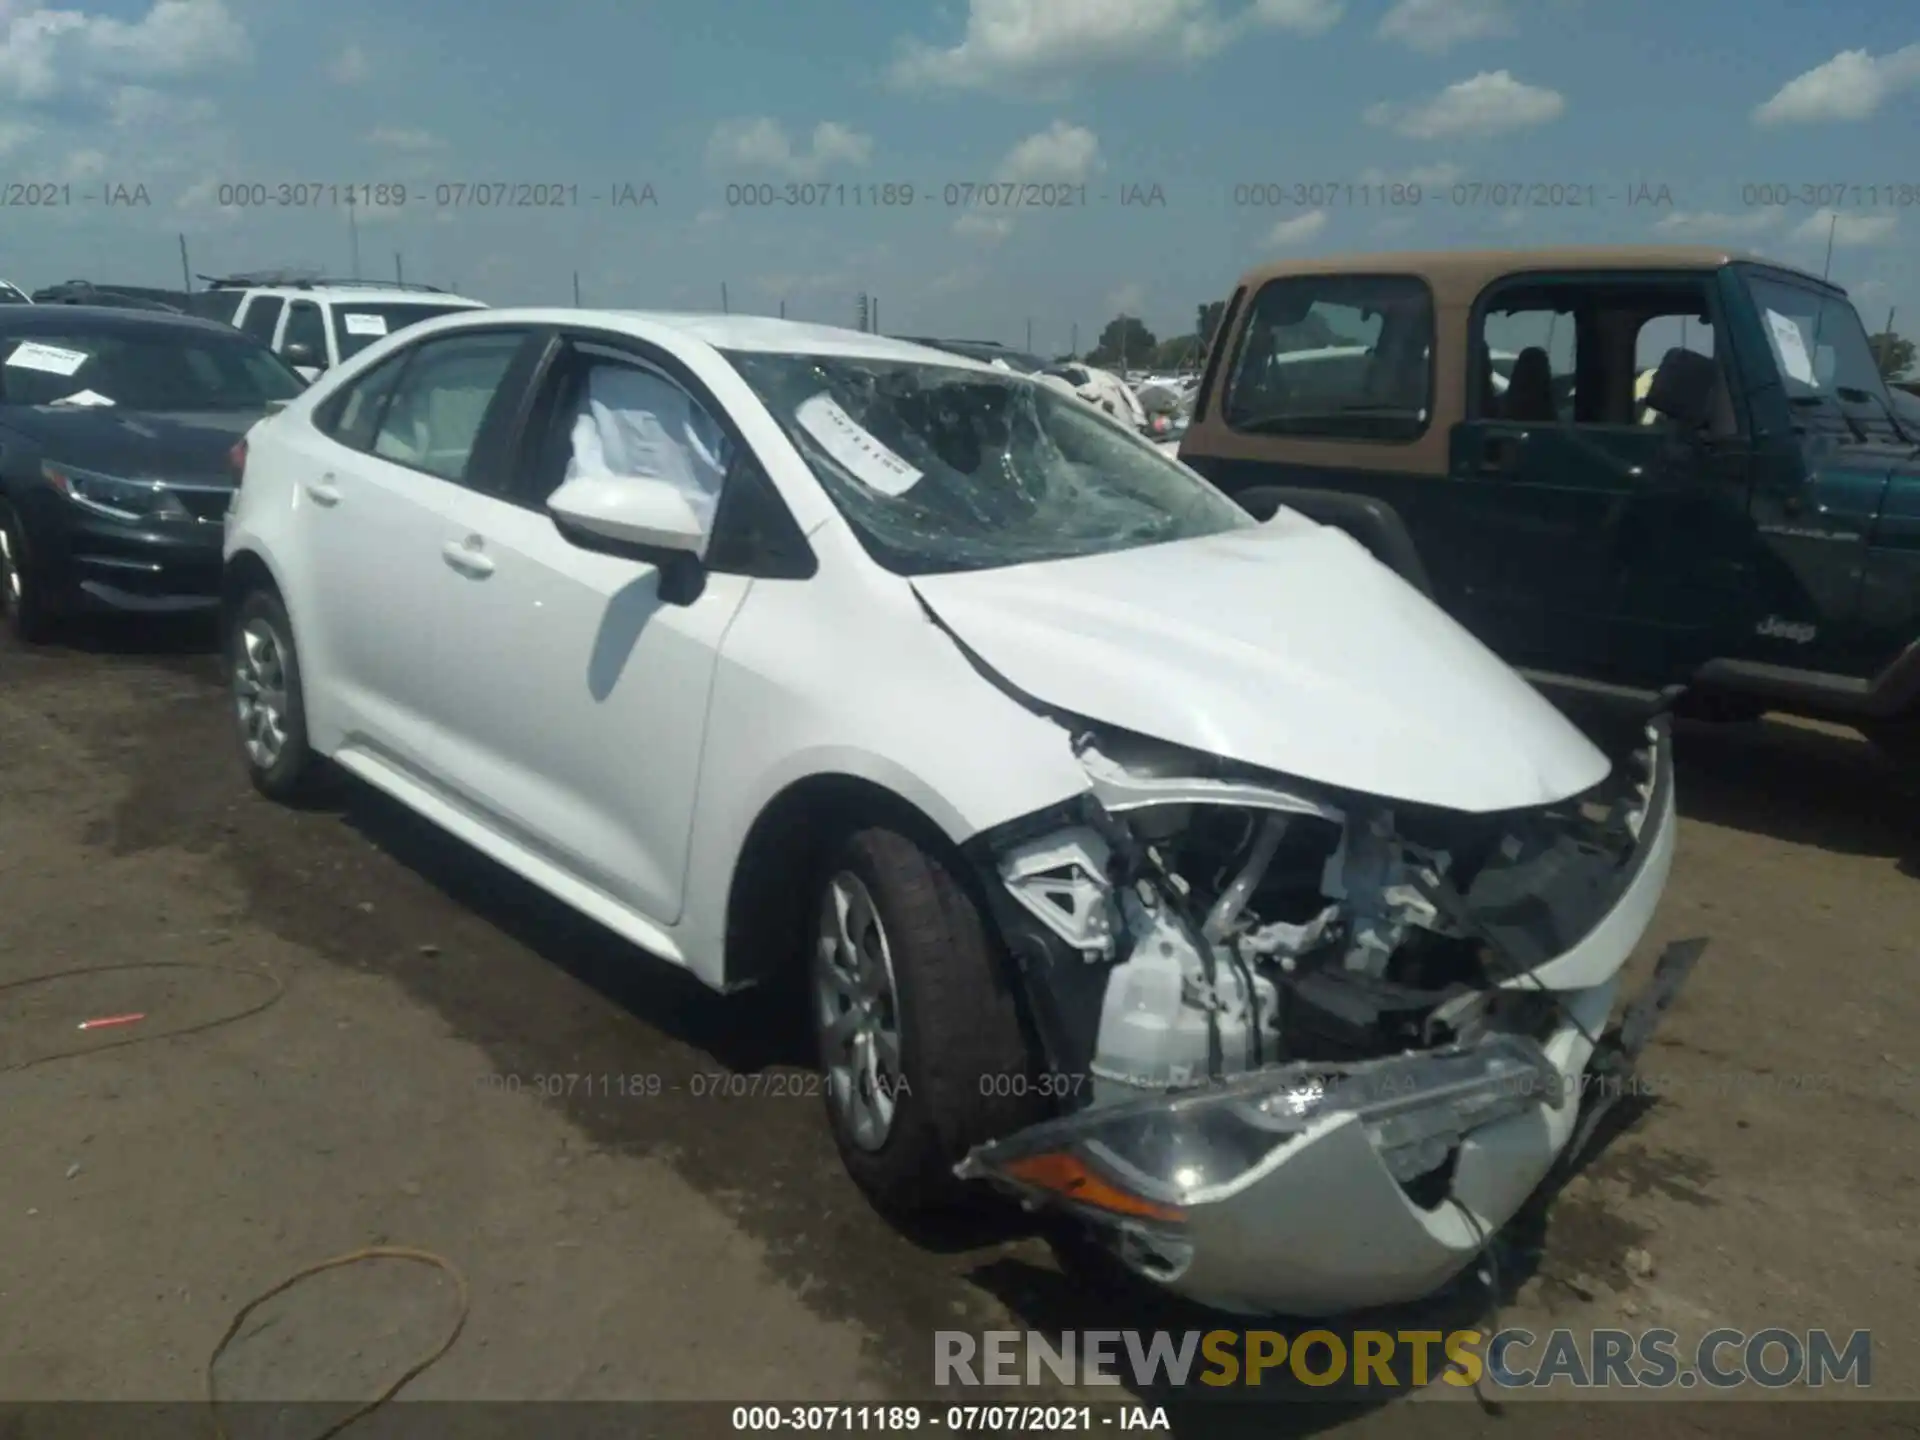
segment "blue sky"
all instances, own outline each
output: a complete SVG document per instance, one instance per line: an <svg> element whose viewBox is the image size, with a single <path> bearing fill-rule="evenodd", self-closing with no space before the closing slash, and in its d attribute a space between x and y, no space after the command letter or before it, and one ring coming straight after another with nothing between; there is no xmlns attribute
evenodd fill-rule
<svg viewBox="0 0 1920 1440"><path fill-rule="evenodd" d="M1897 304L1900 329L1920 334L1920 12L1882 0L1665 0L811 0L800 6L741 0L549 0L543 5L165 0L56 11L0 0L0 183L69 186L70 204L0 208L0 275L30 288L68 277L177 285L183 232L197 272L304 263L346 274L352 254L344 206L221 207L222 186L404 185L404 206L356 210L363 273L439 282L496 304L568 302L576 269L587 304L680 308L734 307L851 325L859 290L879 296L883 329L1000 339L1056 352L1125 309L1170 336L1249 265L1271 255L1478 244L1690 240L1738 245L1820 268L1832 226L1820 187L1844 186L1832 266L1876 329ZM1086 206L1043 211L947 205L947 186L1011 180L1086 187ZM475 209L450 187L497 183L577 186L579 203L548 209ZM730 205L728 185L816 185L809 207ZM912 184L913 204L855 206L853 189ZM1588 204L1515 205L1508 183L1559 187L1526 197ZM623 183L653 203L615 207L605 198Z"/></svg>

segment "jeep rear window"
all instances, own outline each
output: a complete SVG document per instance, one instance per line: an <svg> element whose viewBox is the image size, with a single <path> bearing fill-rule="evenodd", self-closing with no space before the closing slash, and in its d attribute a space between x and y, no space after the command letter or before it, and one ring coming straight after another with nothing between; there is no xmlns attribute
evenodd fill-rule
<svg viewBox="0 0 1920 1440"><path fill-rule="evenodd" d="M1254 298L1221 411L1227 426L1242 433L1405 443L1425 433L1431 416L1434 315L1431 294L1423 281L1410 276L1290 276L1268 282Z"/></svg>

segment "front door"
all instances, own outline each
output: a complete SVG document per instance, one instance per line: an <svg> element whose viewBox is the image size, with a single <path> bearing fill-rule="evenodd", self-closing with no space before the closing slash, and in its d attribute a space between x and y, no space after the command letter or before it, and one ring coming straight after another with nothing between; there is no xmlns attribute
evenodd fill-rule
<svg viewBox="0 0 1920 1440"><path fill-rule="evenodd" d="M1460 605L1463 620L1519 666L1650 688L1681 681L1721 646L1750 579L1750 443L1725 359L1717 420L1705 437L1682 436L1643 403L1652 372L1669 348L1684 347L1715 355L1718 308L1705 277L1528 275L1491 286L1474 307L1471 332L1476 348L1466 419L1451 437L1449 482L1456 500L1454 541L1471 559L1469 592Z"/></svg>
<svg viewBox="0 0 1920 1440"><path fill-rule="evenodd" d="M662 600L657 566L582 550L564 539L543 507L571 466L639 477L669 472L717 497L727 461L745 448L715 420L716 407L633 351L569 342L549 370L501 494L475 487L455 496L445 511L442 538L451 551L435 599L442 694L449 726L444 751L446 775L463 805L502 835L607 897L664 927L679 920L709 698L722 639L753 582L744 576L710 572L698 597L684 606Z"/></svg>

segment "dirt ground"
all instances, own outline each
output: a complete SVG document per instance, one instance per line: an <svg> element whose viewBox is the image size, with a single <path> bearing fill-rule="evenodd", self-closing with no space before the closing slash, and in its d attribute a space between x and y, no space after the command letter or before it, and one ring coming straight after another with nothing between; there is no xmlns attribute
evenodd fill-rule
<svg viewBox="0 0 1920 1440"><path fill-rule="evenodd" d="M305 1265L368 1245L420 1247L455 1264L471 1288L465 1330L407 1397L508 1399L933 1400L932 1332L1192 1325L1194 1316L1068 1280L1039 1238L997 1221L969 1234L902 1235L871 1214L842 1174L814 1097L694 1095L697 1077L791 1073L799 1043L776 998L723 1000L609 937L351 784L333 804L294 813L254 797L236 756L216 662L195 630L148 635L108 627L34 654L0 645L0 984L74 968L97 972L0 991L0 1399L197 1399L213 1346L243 1302ZM1920 788L1847 734L1769 723L1682 736L1683 831L1673 883L1638 966L1668 940L1701 934L1712 944L1646 1063L1662 1094L1625 1117L1600 1156L1503 1243L1506 1324L1872 1329L1875 1394L1920 1399L1920 1234L1911 1203L1919 1173ZM458 1312L453 1282L428 1266L388 1261L326 1273L264 1307L218 1367L223 1396L365 1398L438 1343ZM1252 1433L1386 1429L1418 1399L1376 1408L1269 1407ZM199 1033L8 1070L38 1056L203 1023ZM149 1018L119 1029L79 1033L80 1019L135 1012ZM1227 1433L1176 1408L1176 1434ZM152 960L216 969L109 970ZM1437 1301L1471 1317L1478 1291Z"/></svg>

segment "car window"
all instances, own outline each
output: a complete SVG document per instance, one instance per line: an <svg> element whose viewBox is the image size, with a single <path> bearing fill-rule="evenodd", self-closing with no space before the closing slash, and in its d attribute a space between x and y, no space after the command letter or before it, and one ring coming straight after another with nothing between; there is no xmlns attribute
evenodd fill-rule
<svg viewBox="0 0 1920 1440"><path fill-rule="evenodd" d="M285 304L282 298L274 296L256 296L248 304L241 321L241 329L264 345L271 345L279 319Z"/></svg>
<svg viewBox="0 0 1920 1440"><path fill-rule="evenodd" d="M305 345L312 358L300 362L324 368L327 364L327 345L325 321L320 308L315 302L301 300L293 302L288 313L285 331L279 348L284 355L295 345Z"/></svg>
<svg viewBox="0 0 1920 1440"><path fill-rule="evenodd" d="M1426 431L1430 415L1434 326L1432 298L1423 282L1410 276L1295 276L1268 282L1254 298L1222 408L1227 425L1242 432L1340 439L1410 441Z"/></svg>
<svg viewBox="0 0 1920 1440"><path fill-rule="evenodd" d="M1854 306L1843 297L1807 284L1756 272L1749 277L1749 289L1787 397L1802 421L1844 440L1863 434L1876 440L1900 431L1888 414L1885 383L1873 345Z"/></svg>
<svg viewBox="0 0 1920 1440"><path fill-rule="evenodd" d="M338 353L342 361L373 345L388 335L425 320L448 314L465 313L475 307L429 302L393 302L341 301L333 303L333 327Z"/></svg>
<svg viewBox="0 0 1920 1440"><path fill-rule="evenodd" d="M409 355L403 353L384 362L349 383L315 410L314 421L316 427L339 443L356 450L366 451L372 448L378 423L387 401L404 370Z"/></svg>
<svg viewBox="0 0 1920 1440"><path fill-rule="evenodd" d="M164 326L36 331L29 336L0 336L0 403L15 405L77 405L154 412L265 411L300 394L304 383L276 355L241 335L182 322L180 329Z"/></svg>
<svg viewBox="0 0 1920 1440"><path fill-rule="evenodd" d="M491 332L431 339L415 349L379 425L372 450L379 456L450 480L464 477L475 439L496 391L524 337L518 333Z"/></svg>
<svg viewBox="0 0 1920 1440"><path fill-rule="evenodd" d="M1525 425L1624 426L1657 424L1660 418L1646 403L1658 364L1676 347L1716 357L1712 311L1705 282L1622 275L1600 279L1541 277L1497 286L1476 309L1477 383L1468 409L1471 416ZM1716 433L1733 433L1739 426L1723 374L1710 427Z"/></svg>
<svg viewBox="0 0 1920 1440"><path fill-rule="evenodd" d="M732 440L699 400L666 376L641 365L582 355L568 368L551 423L547 451L536 468L541 493L528 497L541 504L559 483L585 476L662 480L684 493L710 531L725 477L734 457Z"/></svg>

